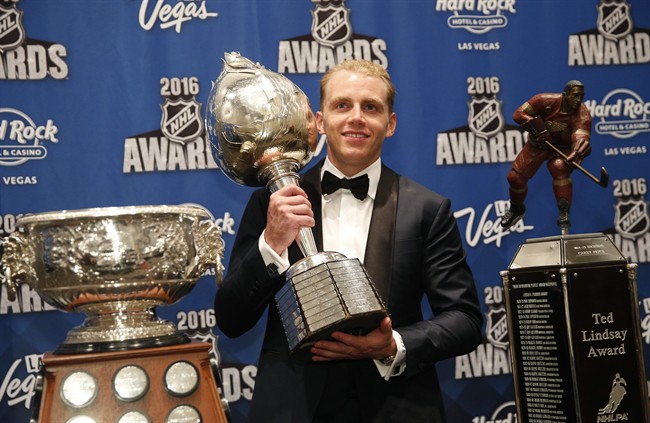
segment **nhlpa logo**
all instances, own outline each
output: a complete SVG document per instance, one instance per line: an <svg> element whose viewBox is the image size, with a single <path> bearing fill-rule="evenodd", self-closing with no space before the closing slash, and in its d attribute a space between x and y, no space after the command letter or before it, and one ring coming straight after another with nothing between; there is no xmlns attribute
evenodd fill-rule
<svg viewBox="0 0 650 423"><path fill-rule="evenodd" d="M503 349L507 348L509 343L507 321L505 307L500 307L495 309L491 309L487 314L486 337L489 342L495 346Z"/></svg>
<svg viewBox="0 0 650 423"><path fill-rule="evenodd" d="M647 201L628 199L619 201L615 206L615 229L621 236L632 239L635 239L649 230L650 223L648 216Z"/></svg>
<svg viewBox="0 0 650 423"><path fill-rule="evenodd" d="M598 4L598 31L606 38L615 41L626 36L631 32L633 25L629 5L625 2L606 0Z"/></svg>
<svg viewBox="0 0 650 423"><path fill-rule="evenodd" d="M504 126L504 121L501 108L502 102L494 98L484 99L479 99L473 98L469 105L469 113L468 122L470 130L477 135L485 138L489 138L500 132Z"/></svg>
<svg viewBox="0 0 650 423"><path fill-rule="evenodd" d="M348 41L352 34L352 29L349 17L349 9L345 7L344 0L311 0L316 5L316 9L311 11L313 19L311 29L312 35L318 43L331 47L335 47Z"/></svg>
<svg viewBox="0 0 650 423"><path fill-rule="evenodd" d="M623 398L627 392L625 379L621 377L617 372L613 380L609 398L605 407L599 409L598 414L599 416L597 421L600 422L623 421L628 419L627 413L619 413L614 416L608 416L603 419L604 415L610 415L616 412Z"/></svg>
<svg viewBox="0 0 650 423"><path fill-rule="evenodd" d="M164 104L161 107L163 114L161 121L161 131L169 140L178 142L184 144L194 140L202 134L203 130L203 122L201 119L201 106L194 98L190 100L185 100L181 99L175 100L166 99Z"/></svg>
<svg viewBox="0 0 650 423"><path fill-rule="evenodd" d="M19 46L25 41L25 32L22 23L22 18L23 12L14 7L8 8L0 6L0 54Z"/></svg>

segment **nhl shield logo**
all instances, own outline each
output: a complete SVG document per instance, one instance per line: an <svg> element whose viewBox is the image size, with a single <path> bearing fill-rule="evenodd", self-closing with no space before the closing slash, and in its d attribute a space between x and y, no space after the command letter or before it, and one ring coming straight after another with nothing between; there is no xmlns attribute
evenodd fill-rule
<svg viewBox="0 0 650 423"><path fill-rule="evenodd" d="M161 131L169 140L184 144L194 140L202 134L203 130L203 122L200 117L200 113L201 105L194 99L188 101L182 99L174 100L166 99L164 104L161 107L163 114L161 121Z"/></svg>
<svg viewBox="0 0 650 423"><path fill-rule="evenodd" d="M0 6L0 54L20 46L25 41L25 32L22 23L22 18L23 12L18 10L14 7L8 8Z"/></svg>
<svg viewBox="0 0 650 423"><path fill-rule="evenodd" d="M218 364L220 364L221 360L218 348L217 346L218 342L218 338L211 330L206 333L202 332L187 333L188 337L194 340L211 344L211 347L209 351L209 354L216 359Z"/></svg>
<svg viewBox="0 0 650 423"><path fill-rule="evenodd" d="M643 200L639 200L627 199L629 200L619 201L615 206L615 230L622 236L631 239L636 239L647 232L650 226L650 221L648 215L647 202Z"/></svg>
<svg viewBox="0 0 650 423"><path fill-rule="evenodd" d="M504 307L500 307L495 309L491 309L487 314L486 335L487 340L495 346L503 349L507 348L509 343L506 311Z"/></svg>
<svg viewBox="0 0 650 423"><path fill-rule="evenodd" d="M473 98L469 105L469 112L468 123L471 131L480 137L489 138L501 131L504 125L504 121L501 108L502 102L494 98L484 99L479 99Z"/></svg>
<svg viewBox="0 0 650 423"><path fill-rule="evenodd" d="M632 19L630 13L630 6L624 1L616 1L604 0L598 6L598 31L607 39L615 41L627 36L631 31L633 27Z"/></svg>
<svg viewBox="0 0 650 423"><path fill-rule="evenodd" d="M329 6L323 7L318 4L316 10L310 11L313 17L311 31L313 38L319 43L331 47L335 47L345 42L351 37L352 33L351 23L349 19L349 10L342 2L341 6Z"/></svg>

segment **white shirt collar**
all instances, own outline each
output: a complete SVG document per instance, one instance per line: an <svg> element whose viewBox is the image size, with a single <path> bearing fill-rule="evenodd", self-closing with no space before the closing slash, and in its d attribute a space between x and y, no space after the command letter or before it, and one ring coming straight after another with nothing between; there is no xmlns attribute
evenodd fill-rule
<svg viewBox="0 0 650 423"><path fill-rule="evenodd" d="M352 176L351 178L367 174L369 178L369 183L368 196L374 200L376 198L376 194L381 173L381 158L378 158L375 162L365 169ZM325 171L328 171L339 178L348 178L343 173L334 166L327 156L321 170L321 180Z"/></svg>

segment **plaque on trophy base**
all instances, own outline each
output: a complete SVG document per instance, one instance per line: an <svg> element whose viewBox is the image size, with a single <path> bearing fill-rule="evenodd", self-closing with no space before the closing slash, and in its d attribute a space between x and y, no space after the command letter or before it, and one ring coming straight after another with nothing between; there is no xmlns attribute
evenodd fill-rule
<svg viewBox="0 0 650 423"><path fill-rule="evenodd" d="M210 343L194 342L171 346L114 352L75 354L45 354L37 391L37 404L32 421L43 423L98 423L103 422L134 423L171 422L227 423L227 405L221 402L216 382L218 378L216 361L209 355Z"/></svg>
<svg viewBox="0 0 650 423"><path fill-rule="evenodd" d="M598 233L531 239L520 246L507 271L501 272L505 293L510 349L512 359L518 422L569 422L584 423L621 421L649 422L648 396L643 359L636 282L636 264L629 264L607 235Z"/></svg>

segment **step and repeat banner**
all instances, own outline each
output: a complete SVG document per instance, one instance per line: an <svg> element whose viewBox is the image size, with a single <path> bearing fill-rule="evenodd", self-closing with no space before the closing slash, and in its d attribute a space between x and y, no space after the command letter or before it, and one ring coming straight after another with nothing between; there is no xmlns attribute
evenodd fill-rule
<svg viewBox="0 0 650 423"><path fill-rule="evenodd" d="M648 209L650 122L650 2L643 0L239 0L1 0L0 5L0 237L16 231L16 219L28 213L114 206L195 204L207 210L223 232L226 265L251 188L235 184L223 175L211 154L204 123L208 92L221 70L224 52L238 52L300 85L317 111L319 77L336 63L349 58L369 59L388 69L396 86L397 133L385 143L383 161L398 171L451 199L475 277L485 318L484 341L474 352L438 364L450 423L515 422L516 415L501 271L507 268L518 247L527 239L559 235L551 178L544 166L531 181L525 218L506 232L498 224L508 205L507 172L526 139L512 117L514 110L537 93L560 93L569 80L579 79L586 86L584 102L592 115L592 154L582 164L594 176L605 166L611 179L606 189L575 170L571 234L604 232L630 261L638 264L639 316L641 320L646 369L650 364L650 220ZM0 299L0 422L28 421L33 406L40 357L62 343L68 331L83 322L85 315L54 310L24 283L13 302L3 284ZM221 365L223 397L229 402L234 422L244 422L255 387L256 363L264 329L262 321L253 331L235 340L223 336L215 325L213 301L217 288L212 270L207 272L188 295L173 305L157 308L158 314L192 337L212 342ZM323 157L325 140L320 139L317 157ZM616 412L624 417L625 400ZM608 404L606 395L595 402Z"/></svg>

